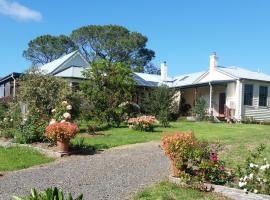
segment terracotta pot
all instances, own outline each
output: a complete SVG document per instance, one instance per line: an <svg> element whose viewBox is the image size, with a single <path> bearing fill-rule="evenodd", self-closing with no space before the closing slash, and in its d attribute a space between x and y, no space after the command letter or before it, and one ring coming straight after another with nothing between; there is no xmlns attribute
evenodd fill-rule
<svg viewBox="0 0 270 200"><path fill-rule="evenodd" d="M69 151L69 142L71 142L67 139L65 140L61 140L57 141L57 149L59 153L68 153Z"/></svg>

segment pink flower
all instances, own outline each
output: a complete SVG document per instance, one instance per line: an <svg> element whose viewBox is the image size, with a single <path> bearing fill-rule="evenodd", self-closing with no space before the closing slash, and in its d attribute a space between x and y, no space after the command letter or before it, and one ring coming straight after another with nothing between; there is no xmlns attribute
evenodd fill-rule
<svg viewBox="0 0 270 200"><path fill-rule="evenodd" d="M218 159L217 154L213 152L212 154L211 152L210 159L210 160L215 161L219 160Z"/></svg>
<svg viewBox="0 0 270 200"><path fill-rule="evenodd" d="M224 166L220 166L219 168L222 172L223 171L225 170Z"/></svg>

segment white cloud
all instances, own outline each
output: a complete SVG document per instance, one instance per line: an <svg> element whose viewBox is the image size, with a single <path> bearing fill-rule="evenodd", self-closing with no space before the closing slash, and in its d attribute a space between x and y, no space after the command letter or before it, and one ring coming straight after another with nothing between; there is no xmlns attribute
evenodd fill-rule
<svg viewBox="0 0 270 200"><path fill-rule="evenodd" d="M0 0L0 14L4 15L9 16L18 20L25 21L33 20L34 21L40 21L42 18L42 16L40 12L33 10L20 4L16 2L12 2L9 0Z"/></svg>

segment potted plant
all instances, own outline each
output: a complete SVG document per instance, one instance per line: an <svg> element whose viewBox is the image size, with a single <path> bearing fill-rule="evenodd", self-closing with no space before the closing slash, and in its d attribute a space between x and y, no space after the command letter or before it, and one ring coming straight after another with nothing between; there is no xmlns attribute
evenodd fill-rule
<svg viewBox="0 0 270 200"><path fill-rule="evenodd" d="M57 146L58 152L63 153L68 153L69 149L69 147L70 139L74 137L79 131L79 129L77 125L73 123L67 122L56 122L51 124L46 128L45 132L45 136L49 139L57 143Z"/></svg>

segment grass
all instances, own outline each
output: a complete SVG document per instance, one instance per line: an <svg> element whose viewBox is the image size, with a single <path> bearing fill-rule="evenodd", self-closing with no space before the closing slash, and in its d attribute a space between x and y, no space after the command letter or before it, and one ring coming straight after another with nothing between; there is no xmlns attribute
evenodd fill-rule
<svg viewBox="0 0 270 200"><path fill-rule="evenodd" d="M120 128L114 128L101 132L101 135L97 135L92 137L88 137L84 139L84 143L97 149L105 149L122 145L146 142L154 140L158 140L166 133L180 131L186 131L191 130L194 132L195 136L202 140L206 140L210 142L219 142L224 145L225 149L221 154L221 157L226 161L229 166L234 167L239 163L243 162L245 157L248 153L248 150L252 150L260 144L263 143L270 147L270 135L269 126L265 125L247 124L233 124L219 123L197 122L173 122L169 128L163 128L159 127L155 129L155 132L141 132L130 129L124 127ZM267 153L270 157L270 150L268 147ZM78 138L73 139L74 144Z"/></svg>
<svg viewBox="0 0 270 200"><path fill-rule="evenodd" d="M53 161L54 159L46 157L35 150L25 147L7 147L9 148L0 147L0 172L17 170L20 169L27 168L31 166L36 165L47 163Z"/></svg>
<svg viewBox="0 0 270 200"><path fill-rule="evenodd" d="M186 200L228 200L228 199L224 197L214 193L207 193L201 192L197 190L185 188L181 188L171 183L166 182L162 182L154 186L147 188L143 191L137 194L132 200L177 200L181 199Z"/></svg>

